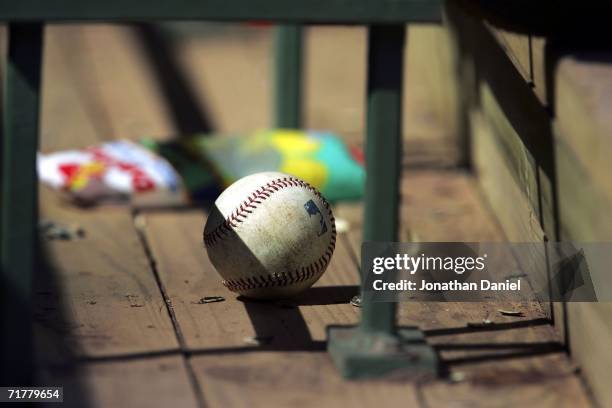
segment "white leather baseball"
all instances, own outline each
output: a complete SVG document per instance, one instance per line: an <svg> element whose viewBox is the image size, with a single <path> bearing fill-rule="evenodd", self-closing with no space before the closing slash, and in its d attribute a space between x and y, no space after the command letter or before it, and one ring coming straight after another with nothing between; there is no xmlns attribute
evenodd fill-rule
<svg viewBox="0 0 612 408"><path fill-rule="evenodd" d="M325 271L334 251L336 238L335 222L330 206L318 190L298 178L278 172L264 172L245 177L230 185L217 199L204 227L204 241L210 260L223 279L223 284L230 290L251 298L266 299L290 297L308 288L316 282Z"/></svg>

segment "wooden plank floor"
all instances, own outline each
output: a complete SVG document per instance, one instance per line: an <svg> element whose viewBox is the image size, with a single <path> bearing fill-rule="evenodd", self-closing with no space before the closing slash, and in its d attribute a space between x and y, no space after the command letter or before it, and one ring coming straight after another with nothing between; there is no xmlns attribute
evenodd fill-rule
<svg viewBox="0 0 612 408"><path fill-rule="evenodd" d="M36 286L36 330L42 383L64 383L68 406L144 406L211 407L244 406L392 406L415 407L460 406L591 406L588 396L572 363L558 347L558 339L538 305L506 305L475 303L414 303L400 305L400 323L420 326L440 353L448 378L426 383L374 381L348 382L341 378L324 350L326 325L357 323L360 310L348 304L358 286L357 257L361 226L361 206L336 207L336 214L350 222L350 231L341 235L330 268L316 286L293 302L276 303L243 302L223 288L202 247L201 234L207 214L199 209L132 212L129 208L73 209L47 188L41 188L41 217L63 224L77 224L85 230L85 237L68 241L43 241L43 252L49 266L40 270ZM59 26L47 30L42 149L47 151L85 145L118 137L134 138L143 134L165 137L183 128L164 101L147 61L134 43L133 31L129 27L100 25L95 27ZM402 188L403 239L500 241L504 239L481 198L470 175L451 171L423 171L407 173ZM499 317L496 310L502 307L520 308L526 316L518 318ZM466 324L488 318L495 322L494 330L469 329ZM204 296L223 296L226 301L201 304ZM101 52L99 44L110 44L108 53Z"/></svg>

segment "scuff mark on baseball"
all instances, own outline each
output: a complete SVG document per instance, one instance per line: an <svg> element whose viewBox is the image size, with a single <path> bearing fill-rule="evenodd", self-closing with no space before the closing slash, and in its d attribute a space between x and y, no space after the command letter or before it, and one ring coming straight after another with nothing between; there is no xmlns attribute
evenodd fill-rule
<svg viewBox="0 0 612 408"><path fill-rule="evenodd" d="M274 299L291 297L312 286L326 270L335 249L336 237L336 226L330 205L318 190L299 178L278 172L264 172L245 177L230 185L217 199L206 222L203 235L204 243L211 262L223 279L223 284L230 290L246 297L258 299Z"/></svg>

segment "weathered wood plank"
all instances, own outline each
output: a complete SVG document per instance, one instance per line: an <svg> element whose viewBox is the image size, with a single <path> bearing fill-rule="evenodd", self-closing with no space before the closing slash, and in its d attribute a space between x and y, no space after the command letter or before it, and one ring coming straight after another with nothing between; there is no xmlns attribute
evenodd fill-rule
<svg viewBox="0 0 612 408"><path fill-rule="evenodd" d="M402 229L407 230L413 241L428 241L451 242L459 241L504 242L505 238L494 220L490 211L483 202L474 179L469 173L460 171L437 172L433 171L404 172L402 180L402 200L401 215Z"/></svg>
<svg viewBox="0 0 612 408"><path fill-rule="evenodd" d="M525 191L532 191L536 200L539 196L536 188L538 184L537 180L526 176L532 182L526 185L516 182L517 174L514 167L522 168L515 162L513 166L508 163L508 158L493 138L495 133L489 123L483 119L479 112L474 112L471 116L474 142L473 147L473 156L475 160L475 165L484 194L494 211L509 241L514 242L533 243L528 257L524 253L522 258L517 258L521 266L532 268L529 275L535 286L541 288L546 287L547 278L546 261L540 243L544 241L546 235L542 228L537 212ZM554 305L546 303L545 308L548 317L555 316ZM559 332L563 332L562 325L558 324ZM526 171L518 171L525 176Z"/></svg>
<svg viewBox="0 0 612 408"><path fill-rule="evenodd" d="M475 68L478 83L466 84L475 89L463 89L463 92L475 93L479 97L472 101L473 105L465 108L479 110L490 129L491 136L502 153L513 176L529 201L549 238L555 239L553 183L554 183L554 162L552 134L549 115L523 78L512 65L507 55L492 35L480 21L462 14L460 10L451 9L448 15L449 25L456 37L457 46L464 50L464 58L469 59ZM474 156L474 162L477 166L482 160Z"/></svg>
<svg viewBox="0 0 612 408"><path fill-rule="evenodd" d="M41 78L44 29L40 23L8 24L8 41L2 89L2 117L0 188L0 263L1 267L0 306L2 313L0 320L0 331L11 334L0 337L0 381L6 382L13 378L19 383L31 384L30 374L32 363L29 352L31 348L31 329L28 317L31 311L32 280L37 258L35 242L37 235L37 180L35 163L38 145L39 113L41 94ZM21 315L15 314L14 309L21 311Z"/></svg>
<svg viewBox="0 0 612 408"><path fill-rule="evenodd" d="M367 44L366 27L350 27L320 26L320 27L305 27L304 54L304 123L307 128L316 129L331 129L343 136L348 143L361 145L364 139L366 79L366 52ZM333 88L335 92L328 92Z"/></svg>
<svg viewBox="0 0 612 408"><path fill-rule="evenodd" d="M612 303L608 302L601 303L571 303L567 305L567 320L572 357L576 359L584 375L592 389L598 402L603 406L612 405L612 391L609 386L608 375L612 362L612 357L609 352L609 345L612 338L612 326L610 322L610 315L612 311Z"/></svg>
<svg viewBox="0 0 612 408"><path fill-rule="evenodd" d="M552 103L549 99L550 76L552 72L548 67L556 62L552 61L549 61L550 55L547 55L548 51L549 41L546 37L532 35L530 37L532 76L533 88L536 95L540 101L544 106L548 106Z"/></svg>
<svg viewBox="0 0 612 408"><path fill-rule="evenodd" d="M54 26L46 27L46 37L44 54L43 77L43 97L41 109L40 144L40 151L45 152L57 150L84 147L93 143L100 142L104 138L98 132L96 119L91 117L91 112L87 111L88 104L79 88L79 81L75 81L80 75L73 70L77 67L71 64L81 50L74 42L73 31L60 29Z"/></svg>
<svg viewBox="0 0 612 408"><path fill-rule="evenodd" d="M560 227L562 239L580 242L606 242L612 238L612 219L610 213L612 202L612 186L608 176L611 169L609 157L612 152L612 140L609 135L612 128L609 93L612 88L612 66L609 53L586 53L565 57L560 61L555 80L555 107L557 118L555 129L557 140L556 148L558 177L559 181ZM612 311L612 303L571 303L567 305L567 317L572 354L581 365L585 375L602 405L612 405L612 391L605 380L612 363L612 357L607 350L612 337L612 325L608 317ZM599 279L609 279L608 275L595 277ZM606 271L591 270L594 274Z"/></svg>
<svg viewBox="0 0 612 408"><path fill-rule="evenodd" d="M140 240L132 225L131 213L125 210L79 210L60 205L56 196L46 188L41 190L41 218L66 226L77 225L84 230L85 237L65 241L55 240L44 242L43 253L49 266L46 273L39 273L35 285L35 309L37 326L44 342L48 342L47 336L61 343L69 355L92 356L103 356L154 352L179 348L166 306L156 282Z"/></svg>
<svg viewBox="0 0 612 408"><path fill-rule="evenodd" d="M444 29L436 25L418 25L410 24L407 28L407 48L405 52L404 94L402 119L403 123L402 130L404 137L403 160L404 166L415 167L440 168L455 167L466 162L466 149L459 135L458 111L459 107L457 84L452 62L451 40Z"/></svg>
<svg viewBox="0 0 612 408"><path fill-rule="evenodd" d="M162 139L177 134L177 128L171 119L169 111L169 101L165 100L150 61L143 52L139 34L133 26L121 25L95 24L97 25L55 25L50 27L62 49L72 81L76 86L85 112L89 120L96 128L97 133L106 139L137 139L144 136ZM161 58L171 58L160 49Z"/></svg>
<svg viewBox="0 0 612 408"><path fill-rule="evenodd" d="M265 347L276 349L321 348L320 342L325 339L325 327L329 324L348 324L357 321L357 310L347 303L356 292L358 277L355 264L344 244L339 242L328 270L314 287L290 304L274 304L241 300L222 286L220 277L211 265L201 240L202 231L206 216L201 210L176 213L147 213L143 216L146 221L145 232L162 283L171 303L187 348L191 350L239 349L253 346L254 337L265 339ZM223 296L226 300L222 302L199 304L200 299L206 296Z"/></svg>
<svg viewBox="0 0 612 408"><path fill-rule="evenodd" d="M234 354L222 356L199 356L192 359L195 373L204 391L206 404L211 407L252 407L289 406L297 408L317 406L322 408L343 406L352 407L370 407L374 406L397 407L420 407L414 384L403 382L383 381L347 381L342 378L327 354L318 352L308 353L259 352L244 354Z"/></svg>
<svg viewBox="0 0 612 408"><path fill-rule="evenodd" d="M612 87L612 65L610 61L612 56L608 53L584 53L576 56L569 56L560 60L555 81L555 109L557 119L555 125L556 135L564 144L560 147L572 153L576 161L583 169L588 182L601 192L607 200L612 201L612 191L609 175L612 171L612 164L609 158L609 153L612 149L612 119L610 115L611 104L610 91Z"/></svg>
<svg viewBox="0 0 612 408"><path fill-rule="evenodd" d="M67 406L118 407L146 407L159 404L192 407L199 406L183 357L178 353L178 342L163 299L140 239L133 225L131 212L127 208L78 210L63 202L57 193L41 186L41 217L62 226L83 228L84 237L65 241L42 241L41 249L49 265L37 271L35 286L35 339L43 383L63 385ZM54 26L47 29L47 40L43 107L42 146L45 151L82 147L108 139L115 135L109 130L123 112L115 112L110 115L104 110L108 103L91 85L95 79L90 76L92 68L83 56L89 54L82 27ZM99 48L107 52L114 47L114 38ZM136 96L138 92L131 90L124 95L126 100ZM153 356L173 351L177 354L164 357ZM128 355L134 359L121 360Z"/></svg>
<svg viewBox="0 0 612 408"><path fill-rule="evenodd" d="M475 304L406 304L400 316L400 322L407 325L416 324L426 329L432 343L440 349L443 357L452 370L462 373L467 380L458 387L462 391L454 395L455 386L438 382L425 386L422 391L430 404L446 404L477 395L484 401L494 401L485 396L488 385L496 380L491 372L498 372L511 378L503 387L496 384L495 392L517 392L516 403L525 403L550 391L551 383L566 384L561 387L575 401L584 401L577 379L572 376L573 368L555 346L555 334L551 327L538 321L545 315L534 305L511 305L525 313L525 317L520 319L499 317L496 308L507 305ZM205 392L206 402L213 406L230 403L234 405L279 402L331 404L338 403L325 389L319 389L319 382L314 383L315 391L303 396L303 388L292 382L312 384L311 380L304 380L305 373L313 373L309 364L318 367L329 363L326 356L318 353L298 354L256 352L213 354L220 349L194 349L195 354L206 353L191 360L197 377ZM413 186L412 199L407 200L408 206L417 207L415 214L425 214L423 207L431 207L432 201L437 204L429 211L440 215L428 219L430 231L424 226L419 234L426 239L435 239L445 232L432 227L441 222L444 226L473 224L477 215L482 216L482 227L475 227L476 234L467 227L459 231L453 239L469 239L477 239L481 234L489 239L501 239L499 231L486 216L486 208L477 205L478 195L472 182L463 174L456 176L448 172L437 176L430 173L421 177L420 183L407 177L406 185ZM175 244L175 248L188 247L184 252L176 251L171 259L191 258L197 249L186 245L191 235L199 237L203 216L199 211L194 214L182 213L183 221L178 222L174 214L152 213L146 215L147 236L152 243L153 253L159 255L162 248L154 242L174 225L182 225L183 231L164 238L174 242L182 235L185 239ZM466 330L466 322L481 321L488 316L506 329L495 331ZM170 268L168 254L156 257L161 277L165 268L181 278L179 271L187 269L184 263ZM278 367L286 378L282 393L271 392L269 384L279 375L272 367ZM334 383L337 373L330 367L330 374L325 374L326 382ZM385 388L391 385L386 383L383 389L388 401L395 401L394 393ZM541 386L531 384L526 378L542 380ZM321 325L310 321L303 312L309 328ZM292 339L299 347L303 332ZM490 370L479 369L483 360L490 366ZM547 377L551 367L555 367L555 377ZM360 238L352 238L354 252ZM353 229L350 234L359 237L359 229ZM174 301L176 315L181 323L180 313ZM252 324L257 325L258 317L251 315ZM537 357L539 353L555 353L551 356ZM299 374L289 375L295 367L299 367ZM338 318L332 318L328 323L338 323ZM350 283L345 277L337 283ZM324 378L319 370L317 375L312 378ZM243 388L241 394L234 390L239 386ZM313 305L310 309L321 310L320 306ZM529 328L530 320L538 326ZM361 385L362 389L368 390L369 385ZM406 401L407 393L399 401ZM339 275L329 275L338 280ZM532 352L536 357L527 358ZM239 351L231 348L224 351ZM457 204L460 210L453 210Z"/></svg>
<svg viewBox="0 0 612 408"><path fill-rule="evenodd" d="M165 24L161 26L159 41L167 42L182 79L189 86L199 110L210 115L212 131L221 134L250 133L256 130L273 126L272 116L273 52L270 29L265 27L251 27L240 25L209 23L193 23L191 24Z"/></svg>
<svg viewBox="0 0 612 408"><path fill-rule="evenodd" d="M527 86L531 88L541 103L547 107L549 103L548 84L550 73L547 66L555 62L547 61L547 48L549 41L546 37L529 34L527 33L510 31L487 24L487 26L491 31L497 40L509 59L514 65L523 78Z"/></svg>
<svg viewBox="0 0 612 408"><path fill-rule="evenodd" d="M275 304L240 302L220 284L220 279L210 264L200 242L202 225L205 217L201 211L180 213L147 213L145 230L165 289L172 302L174 312L188 348L195 354L190 360L208 406L259 406L330 406L345 405L366 406L378 401L390 406L416 406L416 398L413 386L403 383L354 383L343 380L326 353L320 351L303 353L298 350L320 350L324 348L325 327L332 324L353 324L357 322L358 310L347 303L357 291L358 278L354 259L342 237L328 270L315 286L293 302ZM201 305L196 300L206 295L219 295L226 296L226 301ZM289 354L281 350L293 350Z"/></svg>
<svg viewBox="0 0 612 408"><path fill-rule="evenodd" d="M502 407L513 406L562 407L588 407L592 406L581 385L580 381L573 371L566 366L567 357L563 354L517 360L515 364L510 365L504 362L494 360L483 364L479 364L470 372L462 372L465 380L455 384L434 383L426 385L422 391L425 399L430 406Z"/></svg>
<svg viewBox="0 0 612 408"><path fill-rule="evenodd" d="M190 407L198 406L197 398L184 357L178 354L179 345L164 301L139 236L134 228L131 211L126 208L80 210L71 207L47 188L41 188L41 214L43 218L68 227L78 226L84 230L84 237L65 241L43 241L41 247L49 266L38 271L35 289L35 340L37 347L37 357L47 383L65 386L65 404L72 406L133 406L174 405ZM125 86L119 102L95 87L112 80L113 73L125 72L116 79L120 82L131 74L143 81L147 74L137 75L142 65L133 70L117 70L115 65L122 57L113 51L126 50L116 43L135 47L112 33L125 33L125 29L113 30L105 26L85 29L78 26L52 26L47 29L47 40L43 107L42 146L45 151L82 147L128 133L136 130L123 122L131 117L126 111L137 114L161 105L148 101L139 85ZM109 69L107 80L96 76L100 55L112 56L103 70ZM92 50L90 34L96 39L99 52ZM119 109L122 101L130 101L132 108ZM175 353L166 357L154 356Z"/></svg>
<svg viewBox="0 0 612 408"><path fill-rule="evenodd" d="M63 86L46 86L45 99L64 103L45 103L43 107L43 149L80 147L93 143L83 136L84 132L95 134L94 142L109 137L135 139L144 136L160 138L206 130L227 134L245 133L270 126L270 55L272 51L269 32L266 28L211 23L167 24L145 30L123 25L50 25L46 30L48 35L44 83ZM411 25L408 29L409 40L407 50L404 115L405 165L451 167L462 159L462 148L454 130L454 111L456 107L449 44L444 31L437 25ZM305 29L305 126L314 129L332 129L351 144L361 145L363 133L363 96L365 92L365 30L360 27L317 26ZM166 98L165 87L180 87L189 88L189 98ZM167 62L162 70L172 67L172 72L157 72L151 52ZM72 120L47 126L47 122L70 115ZM158 33L153 40L143 33L151 31ZM189 115L175 115L175 110L190 111ZM50 145L48 140L63 140L62 144ZM184 116L188 116L193 120L184 124ZM193 119L194 114L209 120ZM163 82L157 74L167 76ZM206 122L210 127L196 125Z"/></svg>
<svg viewBox="0 0 612 408"><path fill-rule="evenodd" d="M191 383L184 359L180 355L168 356L134 360L93 362L69 367L59 366L48 368L41 374L45 384L61 384L64 388L64 399L63 406L72 407L117 407L146 408L154 406L193 407L199 406L197 399L191 387Z"/></svg>
<svg viewBox="0 0 612 408"><path fill-rule="evenodd" d="M362 400L370 405L381 402L392 401L410 406L414 401L414 392L410 386L400 385L392 389L387 387L394 384L353 385L344 383L336 385L341 381L325 355L313 352L303 353L261 352L211 355L212 350L220 351L217 347L209 345L205 348L197 340L187 345L195 345L192 351L206 355L194 357L193 363L208 404L215 405L231 401L237 404L244 403L263 404L269 402L271 398L278 398L279 404L284 405L291 403L308 405L314 399L330 405L338 405L337 394L350 399L356 396L354 404L359 405ZM291 342L293 348L319 348L318 340L323 339L322 327L330 323L348 323L356 320L357 310L349 305L334 305L318 306L316 302L322 303L321 299L328 303L335 301L338 290L334 289L330 292L326 290L317 293L310 299L316 299L300 306L297 313L290 309L291 313L283 314L275 309L257 306L248 310L247 306L228 297L225 302L205 305L187 304L186 308L206 308L212 305L222 305L231 302L242 307L237 324L250 328L242 338L240 331L230 332L229 338L236 343L232 349L245 347L245 338L258 334L253 325L265 329L264 333L280 333L280 341L272 344L277 346ZM207 289L216 287L210 282L203 279L206 257L200 243L204 214L183 213L184 219L179 222L169 214L165 221L151 220L166 213L145 214L147 239L152 243L153 254L161 253L160 247L168 252L164 261L156 257L161 276L165 273L179 279L175 287L173 305L177 304L177 297L183 297L196 300L207 295ZM485 392L492 389L493 397L501 398L501 390L519 393L522 388L536 389L531 385L525 384L524 378L529 378L529 370L524 368L519 369L502 368L500 376L507 378L519 372L522 380L515 380L521 387L493 387L491 377L497 373L494 367L498 366L497 360L480 376L473 377L471 374L479 371L477 363L472 365L473 371L468 373L469 383L458 386L466 390L463 394L482 395L482 401L486 400ZM447 311L415 313L419 318L416 322L429 329L463 327L465 321L483 318L484 310L474 309L456 316ZM354 262L347 247L343 247L347 254L339 258L337 253L334 262L342 260L339 273L333 273L331 268L325 275L326 281L321 283L328 287L351 284L356 281L355 276ZM486 342L490 338L483 332L475 334L467 334L463 336L443 335L433 336L439 344L449 343L454 346L459 342ZM448 403L448 396L453 395L455 388L436 382L437 391L447 396L443 398L429 396L429 389L424 389L429 401L439 401ZM450 232L453 222L459 215L450 210L431 220L436 223L448 222ZM165 235L175 221L179 224L194 224L177 227L174 232L168 233L169 238L175 240L186 247L179 250L180 245L173 244L166 247L166 239ZM188 286L180 281L184 268L191 270L194 281L201 281L198 285ZM279 387L270 387L266 381L277 378L277 384L283 385L295 380L282 389L294 391L286 393L273 393ZM446 349L443 354L449 358L462 359L464 351L460 349ZM524 329L512 330L513 337L508 337L507 342L517 342L525 338ZM244 397L240 374L247 373L248 393ZM214 331L196 322L192 325L198 325L194 332L208 334ZM150 228L153 223L157 225L155 236L158 241L157 246L153 245ZM195 320L200 318L208 312L197 313L190 309L188 317ZM269 370L268 366L279 367L267 377L259 378L260 374L267 374ZM104 377L103 383L118 375L109 371ZM570 384L565 383L564 388L572 392L575 383ZM192 260L178 263L177 259L183 256ZM531 333L543 340L547 333L541 335L531 330ZM444 229L440 228L437 233L446 237ZM452 195L456 204L461 194ZM512 350L521 348L511 344L507 347ZM222 346L223 339L212 337ZM105 391L100 398L111 398ZM429 327L424 323L433 316L431 322ZM464 306L458 305L453 310L462 310ZM462 368L467 366L459 362L456 366ZM294 370L299 371L294 375L286 375ZM289 325L290 334L286 334L289 330L281 325ZM540 395L530 390L528 395ZM531 378L541 379L540 373ZM309 376L313 372L319 374L314 377ZM148 381L155 386L157 380ZM427 184L435 185L432 179ZM183 377L183 374L177 374L176 378ZM423 217L427 217L427 213L422 211ZM223 314L219 312L217 316L223 318ZM564 376L568 371L560 371ZM542 382L557 380L546 379ZM164 273L162 263L166 265ZM345 293L340 298L346 299ZM266 316L271 311L273 316ZM369 401L370 395L375 399ZM560 367L553 364L549 367ZM210 341L206 337L203 342ZM411 320L401 320L407 323ZM163 384L157 388L163 389ZM522 402L533 400L518 400ZM107 362L99 364L112 364ZM100 404L107 406L113 404ZM309 387L303 386L313 384Z"/></svg>
<svg viewBox="0 0 612 408"><path fill-rule="evenodd" d="M505 155L503 149L494 141L494 131L480 113L474 112L471 116L474 137L473 154L475 165L484 193L494 209L504 230L510 241L519 242L542 242L545 236L540 226L538 214L532 203L537 200L536 181L532 175L524 175L522 182L517 181L515 170L508 163L509 158ZM523 162L528 164L529 158L523 155ZM528 198L526 191L530 191L532 199Z"/></svg>
<svg viewBox="0 0 612 408"><path fill-rule="evenodd" d="M533 81L531 69L531 59L530 40L529 35L510 31L495 27L487 24L488 29L491 31L510 60L527 83Z"/></svg>
<svg viewBox="0 0 612 408"><path fill-rule="evenodd" d="M501 153L506 167L512 176L515 185L521 189L522 193L527 199L545 233L554 240L555 232L553 185L554 175L552 152L553 147L549 118L544 109L525 86L525 93L505 94L503 88L498 88L502 83L485 82L481 85L480 90L483 123L488 133L485 137L491 138L490 145ZM474 152L474 163L481 168L489 163L486 151ZM479 149L480 140L473 142L474 150ZM506 219L505 222L518 222L513 219ZM512 105L512 100L522 101ZM518 88L524 84L515 83Z"/></svg>

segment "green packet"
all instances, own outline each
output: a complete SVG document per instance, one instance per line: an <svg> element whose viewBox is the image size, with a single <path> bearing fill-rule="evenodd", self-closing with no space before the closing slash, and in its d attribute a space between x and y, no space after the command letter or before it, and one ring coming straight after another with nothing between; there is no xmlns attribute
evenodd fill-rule
<svg viewBox="0 0 612 408"><path fill-rule="evenodd" d="M331 132L274 129L258 131L248 136L231 135L216 136L199 134L167 143L158 143L148 140L143 141L144 144L167 159L183 177L184 183L193 199L212 199L214 195L237 180L250 174L265 171L278 171L296 176L317 187L330 202L334 202L360 199L363 195L365 180L365 172L363 167L354 157L342 140Z"/></svg>

